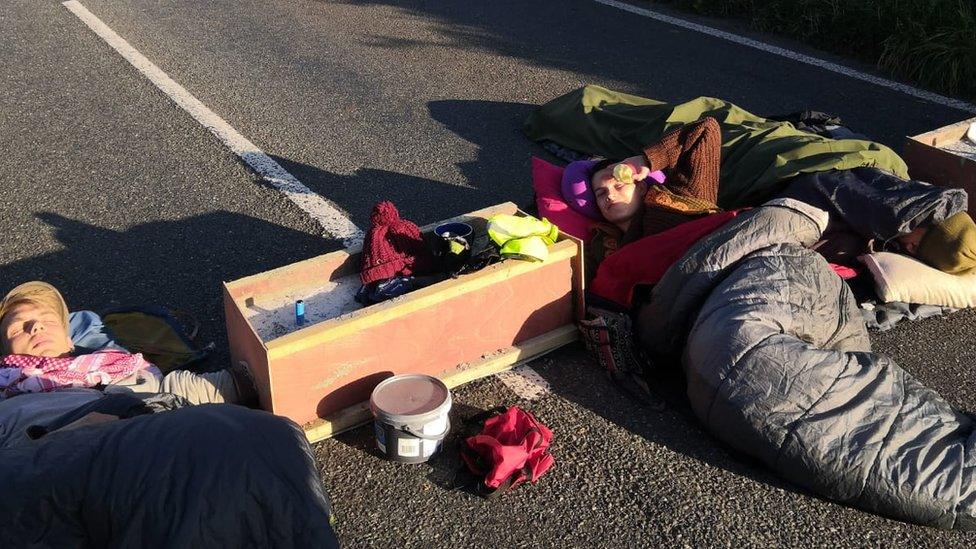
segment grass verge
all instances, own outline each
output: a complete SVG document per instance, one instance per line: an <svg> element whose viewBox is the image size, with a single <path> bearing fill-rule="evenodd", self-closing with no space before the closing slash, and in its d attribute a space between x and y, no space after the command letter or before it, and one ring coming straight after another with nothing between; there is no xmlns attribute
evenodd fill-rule
<svg viewBox="0 0 976 549"><path fill-rule="evenodd" d="M738 18L749 21L755 30L791 37L825 50L875 63L883 71L937 91L970 99L976 98L976 0L651 0L652 3L669 4L704 15Z"/></svg>

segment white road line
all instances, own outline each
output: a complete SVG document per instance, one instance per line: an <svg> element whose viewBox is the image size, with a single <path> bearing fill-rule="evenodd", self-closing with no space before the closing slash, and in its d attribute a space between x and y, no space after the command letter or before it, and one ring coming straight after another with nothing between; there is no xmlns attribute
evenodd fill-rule
<svg viewBox="0 0 976 549"><path fill-rule="evenodd" d="M517 366L510 370L498 373L497 377L519 397L526 400L535 400L551 391L550 386L546 380L534 370L530 367L526 365Z"/></svg>
<svg viewBox="0 0 976 549"><path fill-rule="evenodd" d="M968 102L948 97L852 69L848 67L771 45L711 27L694 23L615 0L593 0L599 3L686 29L698 32L797 61L890 89L937 104L965 111L976 112L976 105Z"/></svg>
<svg viewBox="0 0 976 549"><path fill-rule="evenodd" d="M206 128L266 181L277 189L320 224L324 233L332 237L342 239L347 246L362 241L363 232L341 211L332 203L315 193L191 94L105 24L76 0L71 0L61 3L66 7L180 107Z"/></svg>

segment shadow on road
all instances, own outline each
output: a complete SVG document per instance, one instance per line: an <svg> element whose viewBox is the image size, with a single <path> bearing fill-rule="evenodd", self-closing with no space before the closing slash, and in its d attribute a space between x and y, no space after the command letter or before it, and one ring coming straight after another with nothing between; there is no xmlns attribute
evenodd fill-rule
<svg viewBox="0 0 976 549"><path fill-rule="evenodd" d="M498 177L511 177L516 168L528 185L529 164L528 159L532 154L538 154L542 149L527 138L521 131L524 122L537 106L532 104L475 100L442 100L428 102L428 109L432 118L463 139L479 147L477 160L462 163L458 166L470 185L488 192L499 187Z"/></svg>
<svg viewBox="0 0 976 549"><path fill-rule="evenodd" d="M189 312L201 322L200 341L217 343L212 361L227 360L227 346L223 318L221 283L274 268L336 249L340 243L237 213L218 211L178 220L149 222L120 231L107 229L49 212L38 213L37 217L52 228L63 249L0 266L2 292L23 281L38 279L50 282L62 291L70 308L100 310L118 305L139 304L156 304Z"/></svg>
<svg viewBox="0 0 976 549"><path fill-rule="evenodd" d="M551 3L552 11L547 11L529 3L509 3L509 9L500 9L497 3L459 3L418 0L367 0L363 2L346 0L355 5L372 4L392 7L404 13L420 18L435 31L425 38L392 37L383 33L371 33L367 26L360 33L362 41L369 47L399 50L446 46L468 52L487 52L495 56L522 59L535 66L561 70L578 78L618 82L632 90L636 86L660 99L673 100L681 97L668 92L678 90L700 90L707 94L714 86L693 71L669 71L657 83L645 77L654 60L667 59L669 64L691 62L696 52L671 38L685 31L631 15L627 16L647 26L648 32L620 32L619 18L607 16L618 13L611 8L594 3ZM641 51L641 59L627 59L627 52ZM574 83L568 79L567 84L574 88ZM660 28L664 33L652 32Z"/></svg>
<svg viewBox="0 0 976 549"><path fill-rule="evenodd" d="M364 231L368 230L370 213L375 203L386 200L392 201L398 208L402 217L421 225L467 212L466 204L472 203L472 195L480 192L475 188L452 185L434 180L385 170L361 168L351 175L336 174L310 165L275 156L271 157L316 193L331 200L344 210L353 222Z"/></svg>
<svg viewBox="0 0 976 549"><path fill-rule="evenodd" d="M350 174L338 174L314 166L278 156L271 157L312 190L337 204L363 230L368 229L370 213L374 204L387 199L395 204L403 217L421 225L452 217L475 209L509 201L523 206L532 201L530 162L532 154L545 155L543 149L530 141L521 133L522 123L535 106L526 104L489 101L444 100L429 102L428 107L431 117L465 140L477 146L476 160L459 163L459 168L465 179L463 186L388 170L361 168ZM432 157L429 162L443 161Z"/></svg>
<svg viewBox="0 0 976 549"><path fill-rule="evenodd" d="M463 465L460 456L461 445L466 438L475 434L480 430L480 424L469 424L466 420L480 414L483 410L454 401L449 415L452 427L450 433L443 441L439 450L425 463L418 465L405 465L405 467L423 467L426 471L426 476L432 485L446 491L463 491L473 494L478 479L471 475ZM386 459L376 446L373 422L336 436L334 440L379 460Z"/></svg>
<svg viewBox="0 0 976 549"><path fill-rule="evenodd" d="M587 355L581 344L573 344L532 363L532 367L549 382L554 393L653 443L720 469L792 492L817 497L775 476L756 460L723 446L702 429L686 398L683 376L680 372L658 376L655 380L655 395L651 407L628 395L609 380L594 360Z"/></svg>
<svg viewBox="0 0 976 549"><path fill-rule="evenodd" d="M552 90L552 98L587 83L598 83L622 91L668 102L682 102L698 96L721 97L757 114L818 110L840 115L850 127L900 151L906 135L913 135L958 119L961 111L935 104L921 104L904 94L761 51L591 2L564 3L502 2L432 2L424 0L345 0L345 4L387 6L397 10L402 18L417 17L430 31L418 37L395 36L364 26L357 36L368 48L398 50L449 48L464 52L519 60L527 65L566 73L563 87ZM677 18L695 20L696 16L678 11ZM531 82L512 81L513 87L538 85ZM809 49L784 41L786 48ZM672 11L666 6L653 6L654 11ZM730 21L705 23L722 27ZM758 37L780 43L784 39ZM811 50L814 55L834 57Z"/></svg>

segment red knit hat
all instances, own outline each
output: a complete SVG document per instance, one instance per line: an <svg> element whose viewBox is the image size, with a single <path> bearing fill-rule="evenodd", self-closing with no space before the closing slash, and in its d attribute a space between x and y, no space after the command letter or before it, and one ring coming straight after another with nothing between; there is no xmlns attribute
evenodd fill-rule
<svg viewBox="0 0 976 549"><path fill-rule="evenodd" d="M398 276L405 276L429 274L433 264L432 255L425 242L417 225L407 220L401 219L398 211L392 202L384 201L375 205L370 219L371 227L364 241L361 259L361 280L364 285Z"/></svg>

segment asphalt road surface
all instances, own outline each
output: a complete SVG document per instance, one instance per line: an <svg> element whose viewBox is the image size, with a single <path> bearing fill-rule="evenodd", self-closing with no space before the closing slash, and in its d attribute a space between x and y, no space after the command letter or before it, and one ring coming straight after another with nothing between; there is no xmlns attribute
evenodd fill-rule
<svg viewBox="0 0 976 549"><path fill-rule="evenodd" d="M308 186L365 228L370 208L378 199L394 200L405 217L422 224L507 200L529 201L529 157L543 152L520 133L521 123L535 106L588 82L671 102L707 95L725 98L761 115L815 109L837 114L851 127L900 150L904 137L963 119L968 113L586 0L456 2L444 0L268 1L83 0L85 6L167 74ZM306 213L253 174L209 132L186 114L56 0L5 0L0 6L0 134L0 289L37 277L61 286L71 307L99 309L122 303L156 303L193 312L202 322L201 339L217 343L213 368L228 360L218 284L339 248ZM781 481L756 464L721 447L704 434L678 398L661 411L629 401L605 381L579 346L572 345L531 364L552 386L539 400L522 400L496 377L480 380L455 391L455 421L492 406L518 404L531 410L555 432L556 467L538 483L489 502L456 488L455 438L431 464L408 466L385 463L371 450L369 429L360 429L314 446L323 481L334 500L340 538L347 547L974 546L976 538L892 521L819 499ZM941 318L906 324L874 337L877 347L961 408L975 409L976 313L965 311Z"/></svg>

